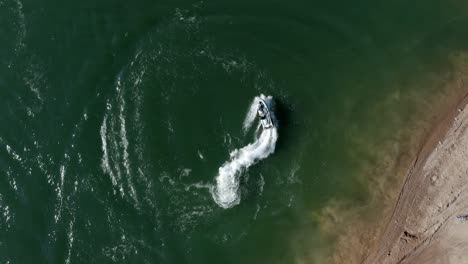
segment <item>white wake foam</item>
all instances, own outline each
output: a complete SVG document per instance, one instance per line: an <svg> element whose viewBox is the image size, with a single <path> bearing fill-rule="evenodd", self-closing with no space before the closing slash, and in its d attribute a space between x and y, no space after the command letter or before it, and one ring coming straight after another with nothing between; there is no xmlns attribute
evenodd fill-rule
<svg viewBox="0 0 468 264"><path fill-rule="evenodd" d="M243 130L245 134L248 130L249 130L253 123L257 115L258 102L260 98L259 96L256 96L253 100L248 110L245 118L243 124Z"/></svg>
<svg viewBox="0 0 468 264"><path fill-rule="evenodd" d="M258 161L264 159L274 152L276 143L278 136L277 130L274 126L273 128L262 131L259 137L252 143L240 149L236 149L230 153L230 160L223 164L219 169L216 179L216 184L212 191L213 198L218 205L224 208L229 208L240 203L240 194L239 190L240 174ZM250 122L250 117L252 109L254 113L254 119L259 97L256 97L252 103L245 120L249 122L244 122L244 130L252 125L253 119Z"/></svg>

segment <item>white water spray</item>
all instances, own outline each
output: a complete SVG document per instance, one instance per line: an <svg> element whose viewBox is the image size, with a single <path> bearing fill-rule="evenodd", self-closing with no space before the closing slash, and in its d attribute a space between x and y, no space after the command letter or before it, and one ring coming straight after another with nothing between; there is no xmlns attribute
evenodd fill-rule
<svg viewBox="0 0 468 264"><path fill-rule="evenodd" d="M216 184L212 191L213 198L218 205L224 208L229 208L240 203L240 194L239 190L240 174L258 161L264 159L274 152L278 135L276 127L274 127L269 129L263 130L259 137L252 143L240 149L236 149L230 153L230 160L226 162L220 167L216 180ZM273 98L262 95L259 97L255 97L250 107L244 122L243 127L245 132L250 128L255 118L259 99L264 99L268 104Z"/></svg>
<svg viewBox="0 0 468 264"><path fill-rule="evenodd" d="M245 118L243 124L243 132L245 133L249 130L253 123L257 115L257 113L258 103L261 98L262 97L256 96L253 100L248 110ZM264 99L266 97L262 95Z"/></svg>

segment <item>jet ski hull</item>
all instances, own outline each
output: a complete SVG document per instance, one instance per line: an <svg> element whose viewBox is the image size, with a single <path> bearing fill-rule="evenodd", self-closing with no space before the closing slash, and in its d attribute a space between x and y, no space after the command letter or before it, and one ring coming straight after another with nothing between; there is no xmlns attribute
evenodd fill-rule
<svg viewBox="0 0 468 264"><path fill-rule="evenodd" d="M260 99L259 102L259 114L260 122L264 130L265 129L269 129L273 127L273 123L272 121L270 109L269 110L268 106L264 100ZM264 110L263 111L264 115L263 118L260 114L260 109Z"/></svg>

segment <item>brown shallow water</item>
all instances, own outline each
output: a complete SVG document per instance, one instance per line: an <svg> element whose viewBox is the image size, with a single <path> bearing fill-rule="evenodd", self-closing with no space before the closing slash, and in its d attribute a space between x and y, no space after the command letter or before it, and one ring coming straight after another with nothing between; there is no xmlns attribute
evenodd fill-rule
<svg viewBox="0 0 468 264"><path fill-rule="evenodd" d="M388 238L382 236L392 218L402 187L417 161L424 160L432 150L444 137L460 107L463 107L468 91L465 81L468 77L468 58L464 53L451 56L451 68L439 72L435 72L416 80L409 85L425 85L431 93L415 95L410 93L401 92L378 104L377 108L384 108L393 103L402 100L409 108L410 113L405 120L398 120L401 124L399 129L392 131L382 138L375 142L364 135L356 135L357 145L361 148L363 153L374 155L374 162L368 162L362 165L361 181L368 191L368 195L361 206L337 200L330 201L329 206L325 207L318 217L322 228L322 234L332 241L336 242L328 256L321 259L334 263L361 263L368 260L369 254L379 249L379 245ZM384 122L392 122L392 113L387 113L377 118ZM377 113L385 113L385 110L379 109Z"/></svg>
<svg viewBox="0 0 468 264"><path fill-rule="evenodd" d="M371 246L370 254L363 263L408 263L455 264L468 263L467 242L468 226L465 222L468 218L468 201L466 191L468 184L466 174L468 170L467 155L467 142L468 116L467 112L468 92L465 90L465 95L449 109L445 117L435 127L425 141L414 162L407 174L390 218L378 242ZM464 87L464 78L459 76L459 84Z"/></svg>

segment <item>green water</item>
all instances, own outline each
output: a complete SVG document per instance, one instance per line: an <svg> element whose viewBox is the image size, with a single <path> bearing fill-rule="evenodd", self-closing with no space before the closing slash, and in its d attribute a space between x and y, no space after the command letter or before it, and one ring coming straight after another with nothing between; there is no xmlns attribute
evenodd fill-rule
<svg viewBox="0 0 468 264"><path fill-rule="evenodd" d="M300 259L312 264L317 254L331 255L333 242L325 239L315 218L332 199L346 201L360 207L370 199L361 176L375 167L388 142L394 143L390 151L397 153L406 147L393 132L408 124L419 101L442 87L428 85L438 73L451 70L449 56L468 47L468 5L460 1L203 1L54 1L0 0L0 263L296 263ZM240 203L228 209L218 207L211 193L219 167L229 160L229 152L255 141L254 129L244 135L242 124L253 97L262 94L274 96L279 136L274 153L240 173Z"/></svg>

